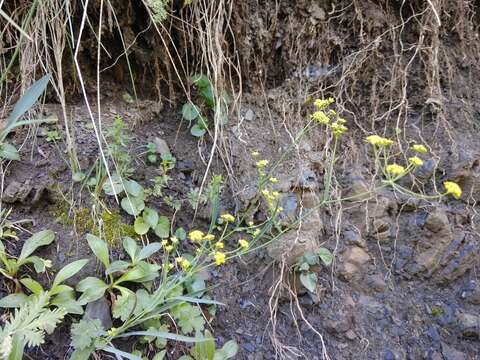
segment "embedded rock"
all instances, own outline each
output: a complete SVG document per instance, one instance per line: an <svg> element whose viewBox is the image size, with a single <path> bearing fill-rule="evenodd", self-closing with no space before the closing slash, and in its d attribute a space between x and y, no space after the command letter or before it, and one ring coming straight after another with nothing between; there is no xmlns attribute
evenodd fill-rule
<svg viewBox="0 0 480 360"><path fill-rule="evenodd" d="M361 276L366 264L370 261L370 255L363 249L359 247L355 246L354 247L350 247L344 252L342 256L343 260L340 270L340 274L344 279L348 281Z"/></svg>
<svg viewBox="0 0 480 360"><path fill-rule="evenodd" d="M293 265L301 255L308 251L315 252L320 248L317 238L318 231L302 231L298 232L293 230L270 243L267 248L267 252L269 256L278 261L285 260L288 265Z"/></svg>

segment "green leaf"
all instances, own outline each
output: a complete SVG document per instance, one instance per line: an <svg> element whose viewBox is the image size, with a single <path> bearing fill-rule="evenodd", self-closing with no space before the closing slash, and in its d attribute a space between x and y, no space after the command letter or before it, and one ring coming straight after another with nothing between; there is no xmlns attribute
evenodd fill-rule
<svg viewBox="0 0 480 360"><path fill-rule="evenodd" d="M50 305L65 309L69 314L74 314L79 315L83 314L83 308L77 301L75 297L75 291L65 291L61 292L50 301Z"/></svg>
<svg viewBox="0 0 480 360"><path fill-rule="evenodd" d="M209 108L213 109L215 106L215 100L213 90L214 89L210 86L208 86L208 87L200 89L200 94Z"/></svg>
<svg viewBox="0 0 480 360"><path fill-rule="evenodd" d="M17 308L22 306L27 302L28 298L28 296L22 293L17 293L15 294L11 294L4 297L0 299L0 308Z"/></svg>
<svg viewBox="0 0 480 360"><path fill-rule="evenodd" d="M101 349L107 352L113 353L113 354L117 355L117 358L123 359L121 358L126 358L130 360L142 360L142 358L137 356L130 353L125 352L117 349L111 346L108 346Z"/></svg>
<svg viewBox="0 0 480 360"><path fill-rule="evenodd" d="M137 182L133 180L128 180L124 182L124 186L127 193L132 196L137 197L142 196L144 193L143 187Z"/></svg>
<svg viewBox="0 0 480 360"><path fill-rule="evenodd" d="M124 237L123 241L123 245L124 249L130 257L133 263L134 259L135 260L138 249L138 248L137 244L135 240L129 237Z"/></svg>
<svg viewBox="0 0 480 360"><path fill-rule="evenodd" d="M51 296L64 292L68 292L73 291L73 288L67 285L61 284L59 285L57 285L51 288L48 293Z"/></svg>
<svg viewBox="0 0 480 360"><path fill-rule="evenodd" d="M21 261L20 264L23 263L33 263L35 270L37 273L41 273L45 272L46 268L51 267L51 261L49 260L43 259L37 256L29 256Z"/></svg>
<svg viewBox="0 0 480 360"><path fill-rule="evenodd" d="M317 283L317 277L315 273L307 272L305 273L300 274L300 280L307 290L313 293L316 289Z"/></svg>
<svg viewBox="0 0 480 360"><path fill-rule="evenodd" d="M117 195L124 191L124 188L123 183L120 177L116 174L115 174L111 176L111 182L109 178L104 182L102 187L104 192L108 195L110 196Z"/></svg>
<svg viewBox="0 0 480 360"><path fill-rule="evenodd" d="M77 349L72 353L69 359L70 360L89 360L91 355L95 350L95 346L92 346L81 350Z"/></svg>
<svg viewBox="0 0 480 360"><path fill-rule="evenodd" d="M0 143L0 158L2 158L8 160L13 160L17 161L21 159L18 152L16 148L12 145L8 143Z"/></svg>
<svg viewBox="0 0 480 360"><path fill-rule="evenodd" d="M24 243L21 253L19 257L19 261L23 260L32 254L38 247L48 245L54 241L55 235L52 230L43 230L33 235L28 239Z"/></svg>
<svg viewBox="0 0 480 360"><path fill-rule="evenodd" d="M121 207L129 214L133 216L138 216L144 208L146 206L142 197L140 197L129 196L124 198L121 201Z"/></svg>
<svg viewBox="0 0 480 360"><path fill-rule="evenodd" d="M170 234L170 220L165 216L160 216L158 223L154 230L155 233L158 237L163 238L168 238Z"/></svg>
<svg viewBox="0 0 480 360"><path fill-rule="evenodd" d="M198 117L199 115L199 111L197 107L194 104L190 103L185 103L182 108L182 115L184 119L188 121L192 121Z"/></svg>
<svg viewBox="0 0 480 360"><path fill-rule="evenodd" d="M77 301L82 305L92 302L99 299L104 296L105 291L108 289L108 285L101 280L97 278L93 277L87 277L79 282L76 287L76 290L83 293Z"/></svg>
<svg viewBox="0 0 480 360"><path fill-rule="evenodd" d="M167 332L155 331L133 331L135 332L124 333L116 336L115 338L120 338L134 336L149 336L158 337L166 339L189 343L193 343L205 341L204 339L200 338L184 336L172 333Z"/></svg>
<svg viewBox="0 0 480 360"><path fill-rule="evenodd" d="M108 268L106 269L105 274L108 275L112 274L116 272L119 272L124 270L127 269L130 264L130 263L121 260L117 260L117 261L112 262Z"/></svg>
<svg viewBox="0 0 480 360"><path fill-rule="evenodd" d="M153 358L151 359L154 360L164 360L164 359L166 355L166 350L163 350L155 354Z"/></svg>
<svg viewBox="0 0 480 360"><path fill-rule="evenodd" d="M134 228L135 232L139 235L144 235L149 232L148 231L150 228L150 226L145 222L143 217L137 217L135 220L134 224Z"/></svg>
<svg viewBox="0 0 480 360"><path fill-rule="evenodd" d="M206 75L202 74L194 74L191 78L192 83L200 89L211 87L211 85L210 81Z"/></svg>
<svg viewBox="0 0 480 360"><path fill-rule="evenodd" d="M187 303L181 303L172 307L171 314L178 322L181 328L183 333L187 334L193 331L199 331L203 330L205 322L203 315L201 311L197 306L193 306Z"/></svg>
<svg viewBox="0 0 480 360"><path fill-rule="evenodd" d="M109 256L108 246L107 243L96 236L91 234L87 234L86 236L88 244L90 248L94 254L106 268L110 265Z"/></svg>
<svg viewBox="0 0 480 360"><path fill-rule="evenodd" d="M158 222L159 218L157 211L148 207L146 207L143 212L142 216L144 220L144 222L150 226L151 228L155 228Z"/></svg>
<svg viewBox="0 0 480 360"><path fill-rule="evenodd" d="M37 295L41 294L44 291L43 288L40 283L30 278L24 278L19 281L34 294Z"/></svg>
<svg viewBox="0 0 480 360"><path fill-rule="evenodd" d="M78 171L72 174L72 180L75 182L79 182L83 181L86 177L85 173L81 172L82 171Z"/></svg>
<svg viewBox="0 0 480 360"><path fill-rule="evenodd" d="M72 325L71 330L72 341L71 342L72 346L77 350L83 350L88 348L93 345L94 340L101 336L105 334L105 332L99 319L82 319L77 323Z"/></svg>
<svg viewBox="0 0 480 360"><path fill-rule="evenodd" d="M152 300L151 295L144 289L138 289L135 295L136 297L136 304L134 312L134 315L138 315L144 310L150 306Z"/></svg>
<svg viewBox="0 0 480 360"><path fill-rule="evenodd" d="M223 352L224 357L222 357L222 359L226 359L233 358L238 353L239 347L237 343L233 340L229 340L231 341L227 341L223 346L220 351Z"/></svg>
<svg viewBox="0 0 480 360"><path fill-rule="evenodd" d="M136 302L135 294L130 292L125 291L116 298L116 302L112 309L112 314L114 318L119 318L123 321L126 321L133 311L135 306Z"/></svg>
<svg viewBox="0 0 480 360"><path fill-rule="evenodd" d="M75 275L78 272L87 264L89 260L87 259L82 259L73 262L67 265L60 270L57 274L52 285L52 287L54 287L59 284L71 277Z"/></svg>
<svg viewBox="0 0 480 360"><path fill-rule="evenodd" d="M196 137L202 137L206 133L206 129L202 126L199 124L197 123L192 126L190 131L191 135L195 136Z"/></svg>
<svg viewBox="0 0 480 360"><path fill-rule="evenodd" d="M209 359L213 360L215 353L216 348L214 339L210 332L206 329L204 337L203 337L205 341L195 344L195 345L192 349L191 353L195 358L196 359Z"/></svg>
<svg viewBox="0 0 480 360"><path fill-rule="evenodd" d="M142 248L137 257L136 260L137 261L143 260L149 257L158 251L162 248L162 245L160 243L156 242L157 243L152 243Z"/></svg>
<svg viewBox="0 0 480 360"><path fill-rule="evenodd" d="M174 235L180 240L182 241L186 239L186 235L187 235L185 230L181 227L179 228L177 228Z"/></svg>
<svg viewBox="0 0 480 360"><path fill-rule="evenodd" d="M333 255L328 249L321 247L318 252L318 256L326 266L330 266L332 264L333 260Z"/></svg>

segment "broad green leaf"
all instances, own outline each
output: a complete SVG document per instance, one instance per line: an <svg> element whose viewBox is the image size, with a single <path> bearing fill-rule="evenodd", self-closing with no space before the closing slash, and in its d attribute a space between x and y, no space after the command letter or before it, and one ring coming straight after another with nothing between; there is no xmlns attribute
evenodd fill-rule
<svg viewBox="0 0 480 360"><path fill-rule="evenodd" d="M108 289L108 285L101 280L97 278L93 277L87 277L78 283L76 288L78 292L83 292L83 293L78 300L78 303L82 305L92 302L99 299L104 296L105 291Z"/></svg>
<svg viewBox="0 0 480 360"><path fill-rule="evenodd" d="M222 357L222 359L226 359L233 358L238 353L239 347L237 343L233 340L229 340L231 341L227 341L223 346L220 351L223 352L224 357ZM216 360L215 358L214 356L214 360Z"/></svg>
<svg viewBox="0 0 480 360"><path fill-rule="evenodd" d="M126 321L133 311L135 306L136 302L135 294L130 292L122 292L122 294L117 297L114 305L112 309L112 314L114 318L119 318L123 321Z"/></svg>
<svg viewBox="0 0 480 360"><path fill-rule="evenodd" d="M72 345L75 349L80 350L88 349L94 345L94 341L99 337L105 334L105 332L99 319L83 319L76 323L72 324L71 331Z"/></svg>
<svg viewBox="0 0 480 360"><path fill-rule="evenodd" d="M162 246L160 243L156 242L157 243L152 243L142 248L137 257L136 260L137 261L143 260L149 257L162 248Z"/></svg>
<svg viewBox="0 0 480 360"><path fill-rule="evenodd" d="M142 197L140 197L129 196L124 198L121 201L121 207L130 215L134 216L138 216L144 208L146 206Z"/></svg>
<svg viewBox="0 0 480 360"><path fill-rule="evenodd" d="M92 346L81 350L77 349L72 353L69 359L70 360L89 360L91 355L95 350L95 348L96 347Z"/></svg>
<svg viewBox="0 0 480 360"><path fill-rule="evenodd" d="M143 187L137 182L133 180L128 180L124 182L124 186L127 193L132 196L137 197L142 196L144 193Z"/></svg>
<svg viewBox="0 0 480 360"><path fill-rule="evenodd" d="M145 289L140 289L135 293L136 299L136 304L134 312L134 315L138 315L150 305L151 301L152 301L151 296Z"/></svg>
<svg viewBox="0 0 480 360"><path fill-rule="evenodd" d="M40 283L30 278L24 278L20 280L21 283L34 294L37 295L41 294L44 291L43 288Z"/></svg>
<svg viewBox="0 0 480 360"><path fill-rule="evenodd" d="M95 277L87 277L83 279L76 285L76 290L80 292L84 292L92 288L96 288L99 289L104 288L108 288L108 285L103 281L102 280Z"/></svg>
<svg viewBox="0 0 480 360"><path fill-rule="evenodd" d="M11 294L4 297L0 299L0 308L15 308L20 307L26 303L28 299L28 296L22 293L14 293L16 294Z"/></svg>
<svg viewBox="0 0 480 360"><path fill-rule="evenodd" d="M317 277L315 273L307 272L308 273L304 273L300 274L300 280L307 290L313 293L316 289L317 283Z"/></svg>
<svg viewBox="0 0 480 360"><path fill-rule="evenodd" d="M86 238L89 246L92 251L95 255L105 267L106 268L110 265L109 256L108 246L107 243L96 236L91 234L87 234Z"/></svg>
<svg viewBox="0 0 480 360"><path fill-rule="evenodd" d="M333 260L333 255L328 249L321 247L318 252L318 256L326 266L328 266L332 264Z"/></svg>
<svg viewBox="0 0 480 360"><path fill-rule="evenodd" d="M180 240L182 241L186 239L186 232L183 228L179 227L181 228L177 228L174 235Z"/></svg>
<svg viewBox="0 0 480 360"><path fill-rule="evenodd" d="M57 274L52 285L52 287L53 287L61 283L69 278L73 276L79 271L87 264L89 260L87 259L82 259L73 262L67 265L60 270Z"/></svg>
<svg viewBox="0 0 480 360"><path fill-rule="evenodd" d="M191 103L185 103L182 108L182 115L184 119L188 121L192 121L198 117L199 116L199 112L197 107Z"/></svg>
<svg viewBox="0 0 480 360"><path fill-rule="evenodd" d="M186 302L198 304L217 305L225 306L225 304L214 300L211 300L202 298L198 298L186 296L175 296L167 299L170 301L171 300L179 300L183 302Z"/></svg>
<svg viewBox="0 0 480 360"><path fill-rule="evenodd" d="M311 252L307 252L303 257L303 258L308 264L309 265L315 265L319 263L318 258L318 257L315 253Z"/></svg>
<svg viewBox="0 0 480 360"><path fill-rule="evenodd" d="M158 237L163 238L168 238L170 234L170 220L165 216L160 216L158 223L154 230L155 233Z"/></svg>
<svg viewBox="0 0 480 360"><path fill-rule="evenodd" d="M84 180L86 177L85 173L81 172L82 171L78 171L72 174L72 181L76 182L80 182Z"/></svg>
<svg viewBox="0 0 480 360"><path fill-rule="evenodd" d="M47 245L53 242L55 235L52 230L43 230L33 235L28 239L24 243L21 253L19 257L19 261L23 260L32 254L38 247Z"/></svg>
<svg viewBox="0 0 480 360"><path fill-rule="evenodd" d="M126 269L127 269L130 264L130 263L121 260L117 260L117 261L112 262L105 272L106 275L112 274L116 272L122 271Z"/></svg>
<svg viewBox="0 0 480 360"><path fill-rule="evenodd" d="M195 136L196 137L203 137L206 132L205 128L200 125L197 123L192 126L190 131L191 135Z"/></svg>
<svg viewBox="0 0 480 360"><path fill-rule="evenodd" d="M129 237L124 237L123 241L123 245L124 249L130 257L133 263L134 259L135 260L138 249L138 248L137 244L135 240Z"/></svg>
<svg viewBox="0 0 480 360"><path fill-rule="evenodd" d="M144 235L149 232L148 231L150 228L150 226L145 222L143 217L137 217L135 220L134 224L134 228L135 232L139 235Z"/></svg>
<svg viewBox="0 0 480 360"><path fill-rule="evenodd" d="M208 87L200 89L200 94L209 108L213 109L215 106L215 100L213 90L214 89L210 86L208 86Z"/></svg>
<svg viewBox="0 0 480 360"><path fill-rule="evenodd" d="M192 83L200 89L205 89L203 88L211 87L211 85L210 81L206 75L199 73L201 74L194 74L191 78Z"/></svg>
<svg viewBox="0 0 480 360"><path fill-rule="evenodd" d="M11 350L7 360L22 360L24 357L24 350L27 342L25 338L23 336L15 335L17 336L13 336L13 342L12 340Z"/></svg>
<svg viewBox="0 0 480 360"><path fill-rule="evenodd" d="M146 276L147 275L142 267L137 265L129 270L123 275L118 279L115 282L115 284L119 284L123 282L130 281L134 281L142 278Z"/></svg>
<svg viewBox="0 0 480 360"><path fill-rule="evenodd" d="M75 297L75 291L64 291L53 297L53 298L50 302L51 305L61 308L65 309L66 312L70 314L75 314L80 315L84 313L83 308L77 301Z"/></svg>
<svg viewBox="0 0 480 360"><path fill-rule="evenodd" d="M154 360L164 360L164 359L166 355L166 350L163 350L155 354L153 358L151 359Z"/></svg>
<svg viewBox="0 0 480 360"><path fill-rule="evenodd" d="M8 143L0 143L0 158L2 158L8 160L12 160L16 161L20 160L20 157L16 147Z"/></svg>
<svg viewBox="0 0 480 360"><path fill-rule="evenodd" d="M30 256L26 258L19 262L19 264L32 263L33 263L35 270L37 273L41 273L45 272L46 268L52 267L51 266L51 261L49 260L43 259L37 256Z"/></svg>
<svg viewBox="0 0 480 360"><path fill-rule="evenodd" d="M74 290L73 288L67 285L63 284L59 284L51 288L49 292L48 292L50 296L51 296L64 292L69 292Z"/></svg>
<svg viewBox="0 0 480 360"><path fill-rule="evenodd" d="M144 222L150 226L151 228L155 228L157 224L159 219L158 212L155 210L148 207L146 207L143 212L142 216L144 220Z"/></svg>
<svg viewBox="0 0 480 360"><path fill-rule="evenodd" d="M104 192L108 195L110 196L117 195L124 191L124 188L123 183L120 177L116 174L115 174L111 176L111 182L110 179L106 179L102 187Z"/></svg>
<svg viewBox="0 0 480 360"><path fill-rule="evenodd" d="M143 261L139 261L141 262L138 262L137 266L141 267L145 275L141 278L135 280L135 282L145 283L151 281L155 280L159 275L159 271L161 268L161 266L156 264L150 263Z"/></svg>
<svg viewBox="0 0 480 360"><path fill-rule="evenodd" d="M216 348L214 339L210 332L206 329L204 337L203 335L204 341L200 343L196 343L194 347L192 349L191 354L197 359L211 359L213 360L215 353Z"/></svg>
<svg viewBox="0 0 480 360"><path fill-rule="evenodd" d="M6 128L9 128L17 122L35 103L44 91L48 84L50 80L50 75L47 74L33 84L16 103L13 110L10 115L7 119Z"/></svg>

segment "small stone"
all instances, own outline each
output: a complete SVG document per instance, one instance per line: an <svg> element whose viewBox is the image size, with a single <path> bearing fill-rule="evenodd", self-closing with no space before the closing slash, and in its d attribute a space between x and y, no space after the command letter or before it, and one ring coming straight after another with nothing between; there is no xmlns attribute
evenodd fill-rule
<svg viewBox="0 0 480 360"><path fill-rule="evenodd" d="M441 338L436 327L432 326L429 326L427 330L427 334L431 341L436 343L440 342Z"/></svg>
<svg viewBox="0 0 480 360"><path fill-rule="evenodd" d="M387 290L388 288L387 284L384 279L382 275L378 274L372 274L374 275L369 275L367 278L367 284L374 290L378 292L383 292Z"/></svg>
<svg viewBox="0 0 480 360"><path fill-rule="evenodd" d="M177 162L176 167L177 170L183 173L187 173L191 172L195 169L195 165L193 161L187 160L182 160Z"/></svg>
<svg viewBox="0 0 480 360"><path fill-rule="evenodd" d="M244 118L245 120L249 121L253 121L255 118L256 117L254 112L253 110L249 108L245 113Z"/></svg>
<svg viewBox="0 0 480 360"><path fill-rule="evenodd" d="M343 232L343 236L345 241L347 245L353 245L358 246L362 248L366 248L367 244L365 239L357 232L352 230L347 230Z"/></svg>
<svg viewBox="0 0 480 360"><path fill-rule="evenodd" d="M435 208L433 212L432 212L428 215L425 223L425 227L429 230L435 233L437 233L441 231L442 230L447 229L449 225L449 221L446 213L443 209L437 208Z"/></svg>
<svg viewBox="0 0 480 360"><path fill-rule="evenodd" d="M171 154L169 147L166 141L158 137L155 137L153 141L156 146L156 152L160 154L160 155L164 155Z"/></svg>
<svg viewBox="0 0 480 360"><path fill-rule="evenodd" d="M268 255L274 259L279 261L285 259L288 265L293 265L301 255L308 251L317 252L319 245L317 238L317 231L302 231L298 233L295 231L290 231L268 245L267 250Z"/></svg>
<svg viewBox="0 0 480 360"><path fill-rule="evenodd" d="M350 202L351 201L359 201L368 199L371 195L369 192L370 190L366 182L363 177L357 176L353 176L350 181L350 185L347 191L347 198L351 198Z"/></svg>
<svg viewBox="0 0 480 360"><path fill-rule="evenodd" d="M320 203L320 198L317 192L313 191L304 191L301 195L301 204L303 208L310 209L317 207Z"/></svg>
<svg viewBox="0 0 480 360"><path fill-rule="evenodd" d="M8 184L3 194L2 201L6 203L24 202L32 190L33 186L31 186L29 180L22 184L14 180Z"/></svg>
<svg viewBox="0 0 480 360"><path fill-rule="evenodd" d="M337 335L345 333L350 330L353 324L353 315L348 312L339 312L334 315L325 321L324 326L327 332L332 334Z"/></svg>
<svg viewBox="0 0 480 360"><path fill-rule="evenodd" d="M465 354L448 345L444 343L442 343L442 353L444 357L445 360L467 360L467 358Z"/></svg>
<svg viewBox="0 0 480 360"><path fill-rule="evenodd" d="M246 344L242 344L243 349L246 351L251 353L255 351L255 347L254 344L250 343L244 343Z"/></svg>
<svg viewBox="0 0 480 360"><path fill-rule="evenodd" d="M351 330L349 330L345 333L345 337L349 340L353 341L354 340L358 337L357 336L354 331L350 329Z"/></svg>
<svg viewBox="0 0 480 360"><path fill-rule="evenodd" d="M82 319L88 319L92 320L99 319L103 327L106 331L112 327L112 322L109 304L105 297L103 297L87 304L85 312Z"/></svg>
<svg viewBox="0 0 480 360"><path fill-rule="evenodd" d="M343 261L341 269L340 274L344 279L348 281L354 278L354 277L358 278L361 274L363 270L364 265L370 260L369 254L363 249L359 247L354 246L349 248L344 252L343 257Z"/></svg>
<svg viewBox="0 0 480 360"><path fill-rule="evenodd" d="M314 190L318 188L319 183L317 178L314 172L309 168L304 168L300 173L300 175L298 179L297 187L302 188L300 189Z"/></svg>
<svg viewBox="0 0 480 360"><path fill-rule="evenodd" d="M457 323L463 337L468 338L476 338L476 339L480 338L480 315L471 314L467 313L458 313L456 317Z"/></svg>
<svg viewBox="0 0 480 360"><path fill-rule="evenodd" d="M318 5L318 4L313 2L309 9L309 11L311 15L314 19L322 21L325 20L326 16L325 10Z"/></svg>

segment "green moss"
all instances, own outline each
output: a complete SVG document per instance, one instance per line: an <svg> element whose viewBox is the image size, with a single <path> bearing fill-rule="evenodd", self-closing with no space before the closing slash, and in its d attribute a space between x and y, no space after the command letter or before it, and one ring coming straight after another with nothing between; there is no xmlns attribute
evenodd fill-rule
<svg viewBox="0 0 480 360"><path fill-rule="evenodd" d="M73 226L79 234L91 233L97 236L100 236L100 228L95 223L91 215L91 209L84 207L79 208L71 207L67 201L61 200L56 203L49 208L49 212L56 220L60 224L66 227ZM123 222L119 212L112 212L102 211L99 221L101 225L101 236L106 242L113 246L119 243L122 237L128 236L132 238L136 236L133 225L130 225Z"/></svg>
<svg viewBox="0 0 480 360"><path fill-rule="evenodd" d="M434 306L433 308L432 306L431 312L432 316L436 317L440 317L444 315L445 314L444 309L438 306Z"/></svg>

